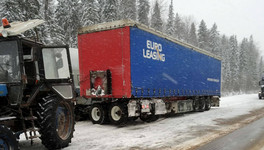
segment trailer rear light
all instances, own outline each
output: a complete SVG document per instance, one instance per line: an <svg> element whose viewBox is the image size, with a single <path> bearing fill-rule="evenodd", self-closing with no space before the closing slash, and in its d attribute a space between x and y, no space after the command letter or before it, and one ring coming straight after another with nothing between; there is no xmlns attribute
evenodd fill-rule
<svg viewBox="0 0 264 150"><path fill-rule="evenodd" d="M2 18L2 23L4 28L10 28L11 26L6 18ZM3 33L2 32L2 34L3 34Z"/></svg>

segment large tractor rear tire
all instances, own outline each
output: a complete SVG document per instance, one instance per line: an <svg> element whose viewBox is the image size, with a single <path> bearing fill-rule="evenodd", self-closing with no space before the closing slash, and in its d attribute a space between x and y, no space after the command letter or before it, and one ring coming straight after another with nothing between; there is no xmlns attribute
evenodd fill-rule
<svg viewBox="0 0 264 150"><path fill-rule="evenodd" d="M73 103L69 101L65 100L63 100L55 96L48 96L44 98L43 98L41 102L39 104L38 115L40 127L40 131L39 131L41 135L40 139L42 140L42 143L46 148L51 149L60 149L68 146L73 136L75 121L74 114L74 110Z"/></svg>
<svg viewBox="0 0 264 150"><path fill-rule="evenodd" d="M17 150L19 149L18 144L16 137L11 130L9 130L6 126L2 125L0 125L0 150Z"/></svg>

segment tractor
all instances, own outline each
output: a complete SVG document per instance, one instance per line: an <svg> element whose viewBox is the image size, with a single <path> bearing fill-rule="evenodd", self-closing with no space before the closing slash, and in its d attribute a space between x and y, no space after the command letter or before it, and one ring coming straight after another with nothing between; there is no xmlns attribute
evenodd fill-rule
<svg viewBox="0 0 264 150"><path fill-rule="evenodd" d="M43 20L36 19L23 22L16 22L10 23L4 18L2 21L2 27L0 27L0 150L15 150L19 149L18 140L21 134L24 134L25 138L33 143L33 139L40 138L43 145L49 149L60 149L69 145L73 136L75 121L74 111L75 99L74 85L69 50L68 46L46 46L35 39L26 38L21 34L30 29L36 29L35 27L43 23Z"/></svg>

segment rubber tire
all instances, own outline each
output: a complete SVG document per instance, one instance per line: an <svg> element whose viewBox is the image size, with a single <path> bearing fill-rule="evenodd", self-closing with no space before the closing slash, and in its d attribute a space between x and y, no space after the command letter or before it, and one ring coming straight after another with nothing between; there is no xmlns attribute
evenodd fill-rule
<svg viewBox="0 0 264 150"><path fill-rule="evenodd" d="M211 108L211 99L209 98L208 97L205 101L205 111L209 111Z"/></svg>
<svg viewBox="0 0 264 150"><path fill-rule="evenodd" d="M38 119L40 127L39 133L41 134L40 139L42 140L42 144L48 149L60 149L68 146L73 136L75 121L74 110L74 106L72 102L71 101L63 100L54 96L48 96L44 98L39 102L39 106L37 114L38 114ZM63 132L61 136L58 129L57 128L58 123L59 125L59 120L63 120L63 125L62 123L61 127L66 127L68 128L63 128L62 132ZM66 112L67 116L63 116ZM60 113L61 110L63 110L63 113Z"/></svg>
<svg viewBox="0 0 264 150"><path fill-rule="evenodd" d="M199 111L200 106L198 105L200 105L199 100L200 99L195 98L193 102L193 111L195 112Z"/></svg>
<svg viewBox="0 0 264 150"><path fill-rule="evenodd" d="M4 141L7 147L4 148L3 145L4 147L3 143L0 143L0 149L2 150L3 147L3 150L19 150L18 142L14 133L5 126L4 125L0 125L0 138L2 141L2 142Z"/></svg>
<svg viewBox="0 0 264 150"><path fill-rule="evenodd" d="M127 123L128 119L128 115L127 108L125 103L114 103L110 106L109 110L109 114L108 114L110 122L116 125L123 125ZM119 115L120 118L118 119L113 117L112 115L114 115L114 112L112 112L115 107L115 109L119 108L120 111L119 114L116 115Z"/></svg>
<svg viewBox="0 0 264 150"><path fill-rule="evenodd" d="M90 107L89 112L89 117L93 124L104 124L106 122L107 118L107 110L100 104L94 104ZM99 119L95 119L93 116L93 114L94 112L92 111L96 111L93 109L98 109L100 114Z"/></svg>
<svg viewBox="0 0 264 150"><path fill-rule="evenodd" d="M205 110L205 109L206 103L205 105L206 102L204 98L200 98L199 101L199 112L204 112Z"/></svg>

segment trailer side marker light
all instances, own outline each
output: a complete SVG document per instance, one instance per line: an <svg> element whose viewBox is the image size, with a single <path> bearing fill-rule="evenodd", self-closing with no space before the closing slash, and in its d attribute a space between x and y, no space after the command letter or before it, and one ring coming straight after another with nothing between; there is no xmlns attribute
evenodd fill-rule
<svg viewBox="0 0 264 150"><path fill-rule="evenodd" d="M4 28L10 28L11 27L7 19L6 18L2 18L2 23Z"/></svg>

